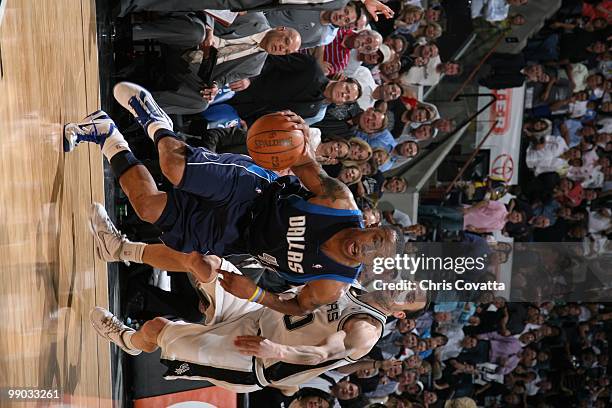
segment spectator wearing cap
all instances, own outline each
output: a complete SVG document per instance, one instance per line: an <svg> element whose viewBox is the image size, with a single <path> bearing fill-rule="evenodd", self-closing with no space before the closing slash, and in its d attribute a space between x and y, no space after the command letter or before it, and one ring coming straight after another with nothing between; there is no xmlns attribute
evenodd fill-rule
<svg viewBox="0 0 612 408"><path fill-rule="evenodd" d="M369 69L372 69L377 66L388 62L396 58L398 54L386 44L381 44L379 48L375 53L369 54L362 53L355 49L351 50L349 57L349 61L343 73L348 76L352 76L360 66L364 66Z"/></svg>

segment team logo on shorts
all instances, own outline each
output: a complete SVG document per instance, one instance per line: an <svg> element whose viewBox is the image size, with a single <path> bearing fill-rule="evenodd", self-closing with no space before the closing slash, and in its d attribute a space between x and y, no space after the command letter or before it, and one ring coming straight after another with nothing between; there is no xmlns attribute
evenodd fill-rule
<svg viewBox="0 0 612 408"><path fill-rule="evenodd" d="M203 151L203 155L207 160L214 161L218 161L220 157L220 155L216 153L208 151L204 149L202 149Z"/></svg>
<svg viewBox="0 0 612 408"><path fill-rule="evenodd" d="M175 370L175 374L177 375L181 375L189 371L190 369L189 364L185 363L183 363Z"/></svg>
<svg viewBox="0 0 612 408"><path fill-rule="evenodd" d="M266 253L262 253L264 254L258 256L259 259L264 263L268 265L276 266L280 266L279 265L275 257L270 255Z"/></svg>

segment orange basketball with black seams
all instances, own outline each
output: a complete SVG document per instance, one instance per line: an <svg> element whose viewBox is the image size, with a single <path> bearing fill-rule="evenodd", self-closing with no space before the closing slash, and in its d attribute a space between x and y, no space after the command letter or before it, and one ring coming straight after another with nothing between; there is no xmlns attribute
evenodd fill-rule
<svg viewBox="0 0 612 408"><path fill-rule="evenodd" d="M247 147L250 155L259 166L272 170L283 170L292 166L303 152L304 146L304 135L302 131L294 128L295 123L289 120L288 117L278 113L272 113L264 116L255 121L248 131L247 136Z"/></svg>

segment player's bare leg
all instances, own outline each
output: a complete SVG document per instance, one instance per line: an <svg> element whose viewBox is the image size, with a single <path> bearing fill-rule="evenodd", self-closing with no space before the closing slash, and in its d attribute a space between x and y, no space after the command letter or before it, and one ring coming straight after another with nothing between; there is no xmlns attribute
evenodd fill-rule
<svg viewBox="0 0 612 408"><path fill-rule="evenodd" d="M155 143L158 150L160 166L165 177L175 186L181 183L186 164L185 143L178 139L172 131L173 127L172 122L167 115L157 104L150 93L144 88L136 84L128 82L121 82L115 86L113 91L115 99L126 109L131 113L147 134Z"/></svg>
<svg viewBox="0 0 612 408"><path fill-rule="evenodd" d="M159 219L166 205L167 199L167 193L159 191L156 184L148 170L144 165L135 165L129 169L119 177L119 182L122 188L139 218L146 222L153 223Z"/></svg>
<svg viewBox="0 0 612 408"><path fill-rule="evenodd" d="M155 182L147 169L132 153L127 142L116 126L113 120L103 111L98 111L86 117L79 123L67 123L64 128L64 151L69 152L82 142L91 142L100 145L103 154L109 162L122 187L129 199L138 216L145 221L153 223L158 219L166 205L166 193L159 191Z"/></svg>
<svg viewBox="0 0 612 408"><path fill-rule="evenodd" d="M94 203L91 208L90 217L90 222L93 232L96 251L100 258L107 262L128 262L145 263L159 269L165 270L189 272L199 281L205 283L212 281L216 276L217 271L221 266L221 258L213 255L204 256L197 252L187 254L172 249L162 244L148 244L130 241L115 227L103 206L98 203Z"/></svg>
<svg viewBox="0 0 612 408"><path fill-rule="evenodd" d="M170 321L167 319L160 317L144 322L144 325L136 332L131 337L131 342L134 347L148 353L154 352L159 347L157 341L159 335L163 329Z"/></svg>

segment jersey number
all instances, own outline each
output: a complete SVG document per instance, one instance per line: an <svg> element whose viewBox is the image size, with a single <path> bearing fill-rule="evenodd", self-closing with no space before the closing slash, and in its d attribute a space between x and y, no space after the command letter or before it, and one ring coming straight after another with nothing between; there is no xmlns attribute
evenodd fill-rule
<svg viewBox="0 0 612 408"><path fill-rule="evenodd" d="M286 329L290 331L296 330L304 326L313 322L314 320L314 313L309 314L302 317L298 317L287 315L283 318Z"/></svg>

